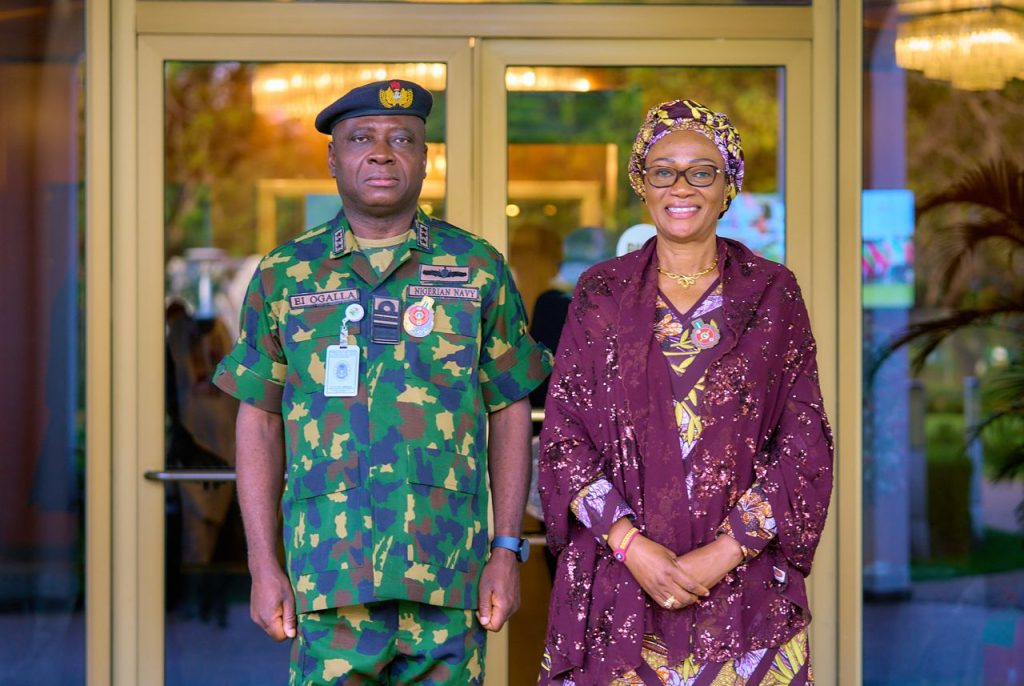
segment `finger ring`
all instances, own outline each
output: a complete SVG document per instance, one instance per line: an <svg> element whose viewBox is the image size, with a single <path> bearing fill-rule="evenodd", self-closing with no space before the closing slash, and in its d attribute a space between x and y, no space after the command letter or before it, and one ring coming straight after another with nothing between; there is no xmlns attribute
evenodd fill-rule
<svg viewBox="0 0 1024 686"><path fill-rule="evenodd" d="M664 600L663 606L667 609L672 609L676 603L676 599L671 595Z"/></svg>

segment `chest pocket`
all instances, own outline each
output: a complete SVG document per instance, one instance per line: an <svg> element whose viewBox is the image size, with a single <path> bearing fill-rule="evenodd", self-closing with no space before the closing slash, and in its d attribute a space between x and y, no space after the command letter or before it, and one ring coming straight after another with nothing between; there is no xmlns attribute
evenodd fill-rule
<svg viewBox="0 0 1024 686"><path fill-rule="evenodd" d="M437 299L434 305L434 324L430 333L422 337L413 337L403 331L409 371L413 378L434 386L461 387L477 383L480 339L481 335L481 305L478 301Z"/></svg>

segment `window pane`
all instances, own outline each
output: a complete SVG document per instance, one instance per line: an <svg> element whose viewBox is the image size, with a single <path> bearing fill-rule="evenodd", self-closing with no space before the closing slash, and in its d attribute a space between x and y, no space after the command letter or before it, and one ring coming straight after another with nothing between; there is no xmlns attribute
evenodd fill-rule
<svg viewBox="0 0 1024 686"><path fill-rule="evenodd" d="M507 69L508 105L508 221L510 258L529 313L538 295L553 282L570 289L583 267L616 254L621 239L624 248L642 225L651 226L645 207L632 191L626 172L633 139L647 110L657 103L686 96L730 116L745 142L745 187L717 227L720 235L735 237L769 259L784 261L785 233L785 186L782 147L782 96L783 70L775 68L601 67L564 67L518 66Z"/></svg>
<svg viewBox="0 0 1024 686"><path fill-rule="evenodd" d="M41 2L27 11L9 10L0 25L0 205L4 249L0 255L0 282L4 292L2 321L10 331L3 343L5 393L0 394L0 412L4 418L0 435L0 617L0 683L31 683L45 685L84 684L84 477L84 237L83 216L84 84L84 6Z"/></svg>
<svg viewBox="0 0 1024 686"><path fill-rule="evenodd" d="M1024 93L1019 57L1006 60L1012 70L1000 73L1000 50L1020 50L1019 16L997 12L963 11L913 15L913 3L865 2L865 160L862 206L862 252L865 389L864 429L864 682L868 684L1018 684L1024 673L1024 545L1020 507L1024 502L1024 412L1021 368L1024 363L1024 263L1021 195ZM893 351L893 338L934 321L938 339L920 336ZM1011 40L977 49L977 38L1002 29Z"/></svg>
<svg viewBox="0 0 1024 686"><path fill-rule="evenodd" d="M384 78L411 78L432 90L435 105L427 126L428 170L420 205L442 219L445 207L445 64L324 64L308 63L170 62L165 65L165 192L167 457L167 469L233 468L236 401L211 384L213 370L237 337L240 305L248 282L261 256L307 229L332 218L341 207L337 189L327 170L327 137L315 131L313 121L319 111L354 86ZM249 618L249 581L240 515L233 482L173 484L167 488L166 651L166 684L186 686L285 683L291 645L274 643Z"/></svg>

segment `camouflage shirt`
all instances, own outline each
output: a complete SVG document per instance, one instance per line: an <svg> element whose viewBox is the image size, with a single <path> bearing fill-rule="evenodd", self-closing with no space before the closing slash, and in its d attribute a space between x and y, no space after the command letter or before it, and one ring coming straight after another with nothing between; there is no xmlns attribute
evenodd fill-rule
<svg viewBox="0 0 1024 686"><path fill-rule="evenodd" d="M246 293L238 342L218 367L214 383L239 400L283 415L288 479L282 499L287 566L301 612L388 599L403 599L458 608L476 608L478 578L488 554L485 417L526 396L551 370L551 354L529 336L522 302L502 256L484 240L419 212L408 240L396 250L392 264L379 277L358 249L343 214L269 253L261 262ZM327 346L336 345L347 305L361 303L366 315L348 328L348 342L360 347L359 389L355 397L326 397L323 390ZM423 336L411 336L403 325L405 308L423 301L423 295L432 298L433 326Z"/></svg>

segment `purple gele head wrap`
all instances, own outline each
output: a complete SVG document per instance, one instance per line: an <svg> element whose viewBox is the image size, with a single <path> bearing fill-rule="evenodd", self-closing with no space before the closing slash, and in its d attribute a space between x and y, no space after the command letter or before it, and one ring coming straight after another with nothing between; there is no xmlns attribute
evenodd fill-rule
<svg viewBox="0 0 1024 686"><path fill-rule="evenodd" d="M644 162L651 147L664 136L674 131L691 130L704 135L716 145L724 160L727 189L724 204L719 216L723 215L741 189L744 175L744 162L742 146L739 134L726 115L715 112L693 100L674 100L657 105L649 110L635 138L629 163L628 176L633 189L642 200L646 200L643 174Z"/></svg>

